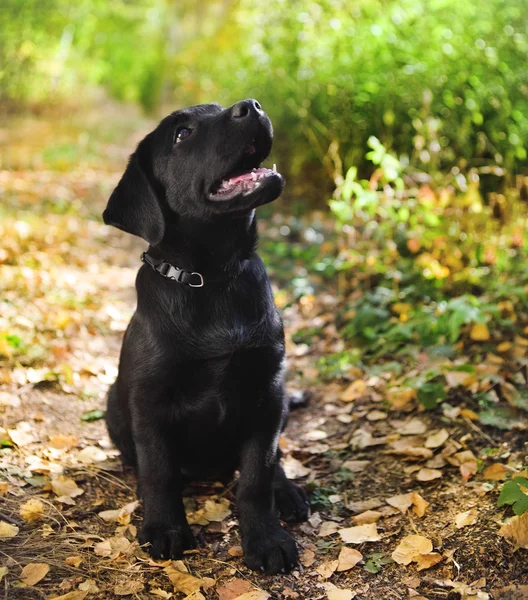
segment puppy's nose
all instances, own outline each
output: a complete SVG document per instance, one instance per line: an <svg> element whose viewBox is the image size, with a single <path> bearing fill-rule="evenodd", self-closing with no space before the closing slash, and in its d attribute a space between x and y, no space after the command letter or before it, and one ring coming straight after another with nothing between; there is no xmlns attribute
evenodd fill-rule
<svg viewBox="0 0 528 600"><path fill-rule="evenodd" d="M247 99L234 104L231 108L231 114L232 118L239 119L243 119L251 115L257 116L263 112L260 104L256 100L252 99Z"/></svg>

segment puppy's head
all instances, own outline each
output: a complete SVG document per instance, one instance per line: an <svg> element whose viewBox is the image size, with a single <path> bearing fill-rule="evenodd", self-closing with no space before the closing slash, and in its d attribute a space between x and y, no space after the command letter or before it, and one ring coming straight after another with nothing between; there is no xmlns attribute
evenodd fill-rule
<svg viewBox="0 0 528 600"><path fill-rule="evenodd" d="M259 206L272 201L280 195L284 185L283 177L274 170L260 167L271 150L273 134L271 122L257 101L249 99L239 102L224 110L217 104L198 105L175 112L163 119L156 129L142 140L131 157L125 173L111 196L103 214L104 222L143 238L153 245L159 244L164 237L167 221L174 222L181 216L209 222L223 215L235 217L246 214Z"/></svg>

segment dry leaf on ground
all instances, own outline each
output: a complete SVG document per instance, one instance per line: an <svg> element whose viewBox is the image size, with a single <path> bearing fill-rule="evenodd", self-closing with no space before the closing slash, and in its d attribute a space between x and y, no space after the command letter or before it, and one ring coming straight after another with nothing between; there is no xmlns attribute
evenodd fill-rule
<svg viewBox="0 0 528 600"><path fill-rule="evenodd" d="M368 524L341 529L338 532L341 538L344 543L360 544L366 542L372 542L379 541L381 538L377 530L376 523Z"/></svg>
<svg viewBox="0 0 528 600"><path fill-rule="evenodd" d="M338 530L339 526L338 524L332 521L327 521L323 522L318 533L318 537L325 537L333 534Z"/></svg>
<svg viewBox="0 0 528 600"><path fill-rule="evenodd" d="M416 475L416 479L421 482L428 482L442 477L443 475L442 471L436 469L426 468L421 468Z"/></svg>
<svg viewBox="0 0 528 600"><path fill-rule="evenodd" d="M22 569L21 580L25 585L30 586L34 586L39 582L46 576L50 569L49 565L45 563L30 563Z"/></svg>
<svg viewBox="0 0 528 600"><path fill-rule="evenodd" d="M11 524L4 521L0 521L0 541L3 539L7 539L15 537L19 532L19 528L16 526Z"/></svg>
<svg viewBox="0 0 528 600"><path fill-rule="evenodd" d="M132 553L137 546L137 542L131 542L122 536L116 536L95 544L94 551L97 556L106 557L113 559L117 558L120 555L128 555Z"/></svg>
<svg viewBox="0 0 528 600"><path fill-rule="evenodd" d="M306 476L310 473L310 469L306 467L298 460L291 456L287 456L282 460L282 464L285 472L288 479L298 479Z"/></svg>
<svg viewBox="0 0 528 600"><path fill-rule="evenodd" d="M87 579L78 586L79 591L84 591L90 593L90 594L94 593L98 593L100 591L94 579Z"/></svg>
<svg viewBox="0 0 528 600"><path fill-rule="evenodd" d="M399 494L386 499L385 502L391 506L399 510L404 514L406 513L408 509L412 506L413 500L412 493L408 493L404 494Z"/></svg>
<svg viewBox="0 0 528 600"><path fill-rule="evenodd" d="M416 492L411 493L411 498L413 506L413 512L420 518L425 515L426 510L430 503L425 500L421 495Z"/></svg>
<svg viewBox="0 0 528 600"><path fill-rule="evenodd" d="M455 524L457 529L460 529L466 526L476 523L478 516L478 511L474 508L467 511L459 513L455 516Z"/></svg>
<svg viewBox="0 0 528 600"><path fill-rule="evenodd" d="M248 592L241 595L233 600L267 600L270 598L270 594L262 590L253 590L255 591Z"/></svg>
<svg viewBox="0 0 528 600"><path fill-rule="evenodd" d="M344 546L341 549L338 559L337 571L339 572L348 570L352 568L356 565L363 560L363 556L358 550Z"/></svg>
<svg viewBox="0 0 528 600"><path fill-rule="evenodd" d="M20 506L20 514L23 519L28 522L32 522L41 519L44 513L44 504L40 499L36 498L32 498Z"/></svg>
<svg viewBox="0 0 528 600"><path fill-rule="evenodd" d="M352 520L358 525L363 525L372 523L376 523L380 518L384 516L382 512L376 511L368 510L352 517Z"/></svg>
<svg viewBox="0 0 528 600"><path fill-rule="evenodd" d="M518 548L528 549L528 512L526 512L522 515L513 517L509 522L502 526L499 532L500 535L513 543Z"/></svg>
<svg viewBox="0 0 528 600"><path fill-rule="evenodd" d="M431 552L431 553L420 555L416 557L414 562L416 562L418 571L424 570L430 568L434 566L443 560L443 556L436 552Z"/></svg>
<svg viewBox="0 0 528 600"><path fill-rule="evenodd" d="M233 600L243 594L252 591L253 587L251 583L247 580L242 579L238 578L233 578L224 584L216 588L216 592L219 597L219 600Z"/></svg>
<svg viewBox="0 0 528 600"><path fill-rule="evenodd" d="M65 564L69 566L73 566L77 568L82 562L82 557L77 555L73 555L68 557L64 560Z"/></svg>
<svg viewBox="0 0 528 600"><path fill-rule="evenodd" d="M356 595L356 593L352 591L347 589L339 588L331 583L327 583L325 586L327 596L327 600L352 600Z"/></svg>
<svg viewBox="0 0 528 600"><path fill-rule="evenodd" d="M66 594L59 596L55 596L47 598L47 600L84 600L89 593L86 591L73 591Z"/></svg>
<svg viewBox="0 0 528 600"><path fill-rule="evenodd" d="M317 566L315 570L319 575L326 579L330 578L336 570L338 566L338 560L331 561L326 561Z"/></svg>
<svg viewBox="0 0 528 600"><path fill-rule="evenodd" d="M144 584L138 580L129 579L115 586L114 591L115 596L126 596L134 594L141 592L144 588Z"/></svg>
<svg viewBox="0 0 528 600"><path fill-rule="evenodd" d="M189 514L187 517L189 524L194 524L207 525L211 522L221 522L232 514L230 507L229 509L230 503L226 498L220 498L217 502L210 499L205 502L204 508Z"/></svg>
<svg viewBox="0 0 528 600"><path fill-rule="evenodd" d="M398 546L391 555L394 561L402 565L407 565L414 561L416 561L419 556L428 554L432 552L433 548L432 541L422 535L410 535L403 538Z"/></svg>
<svg viewBox="0 0 528 600"><path fill-rule="evenodd" d="M372 462L368 460L349 460L342 463L342 468L347 469L354 473L357 473L362 471Z"/></svg>
<svg viewBox="0 0 528 600"><path fill-rule="evenodd" d="M174 587L174 591L181 592L185 594L190 594L200 590L206 583L204 580L193 576L188 573L184 573L178 569L171 565L164 568L164 570Z"/></svg>
<svg viewBox="0 0 528 600"><path fill-rule="evenodd" d="M449 433L446 429L442 429L430 434L426 439L424 445L427 448L433 449L439 447L445 443L449 437Z"/></svg>
<svg viewBox="0 0 528 600"><path fill-rule="evenodd" d="M81 495L84 493L84 489L79 488L74 480L68 477L64 476L58 476L51 479L51 487L53 492L59 497L66 497L73 498Z"/></svg>
<svg viewBox="0 0 528 600"><path fill-rule="evenodd" d="M138 500L133 502L129 503L119 509L102 511L103 512L98 513L99 517L108 522L117 522L123 525L128 525L130 522L132 513L134 512L139 505Z"/></svg>

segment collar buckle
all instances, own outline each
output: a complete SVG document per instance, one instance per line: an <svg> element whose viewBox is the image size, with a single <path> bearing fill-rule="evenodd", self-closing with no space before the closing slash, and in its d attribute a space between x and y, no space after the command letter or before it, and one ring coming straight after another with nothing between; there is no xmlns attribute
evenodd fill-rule
<svg viewBox="0 0 528 600"><path fill-rule="evenodd" d="M202 275L200 273L196 272L191 272L191 276L198 276L200 281L198 282L200 283L196 284L188 283L189 287L195 288L199 288L204 287L204 279Z"/></svg>

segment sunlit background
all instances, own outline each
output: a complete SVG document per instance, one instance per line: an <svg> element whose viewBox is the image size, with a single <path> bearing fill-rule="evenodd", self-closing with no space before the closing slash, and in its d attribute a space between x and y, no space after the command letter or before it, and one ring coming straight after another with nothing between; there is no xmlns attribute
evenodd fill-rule
<svg viewBox="0 0 528 600"><path fill-rule="evenodd" d="M332 529L322 534L306 524L299 541L317 549L306 569L337 557L337 522L350 524L350 514L381 505L367 501L384 497L397 513L379 513L383 539L367 540L362 564L332 580L350 589L338 598L377 600L403 594L414 581L390 558L400 533L429 535L438 549L422 597L457 595L485 598L494 587L523 579L527 555L512 552L497 532L500 519L528 510L527 479L502 483L513 474L525 475L528 416L528 6L526 0L223 0L1 0L0 13L0 471L10 482L1 484L2 554L19 559L9 562L8 584L19 581L21 565L54 555L50 573L38 584L47 597L75 586L79 572L96 580L101 592L112 595L126 570L133 574L134 594L154 577L152 563L136 561L131 533L124 547L133 549L117 565L93 550L88 539L104 540L118 531L95 514L100 510L132 505L134 482L122 483L119 467L100 467L115 457L102 422L108 385L114 381L123 333L135 307L134 281L146 243L102 224L101 212L138 141L169 111L210 100L227 105L248 97L257 98L274 122L275 140L271 159L288 182L282 198L259 210L260 246L285 323L288 361L287 390L297 398L313 395L308 408L293 414L283 444L289 476L307 478L313 508ZM193 575L223 578L228 564L241 567L240 553L227 554L222 523L204 534L207 544L215 543L216 570L199 555L191 557ZM43 493L47 503L35 521L20 509L21 502ZM298 580L300 599L322 598L312 573ZM74 476L66 492L50 482L59 472ZM169 581L161 569L155 576L161 597L168 597ZM6 541L4 517L9 514L19 523ZM422 507L409 518L409 490ZM270 581L251 575L255 587L270 588ZM526 523L516 543L528 547ZM188 510L196 510L204 499L189 498ZM464 582L479 585L473 596Z"/></svg>

